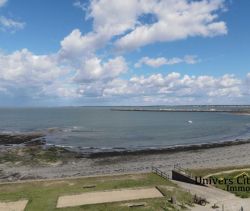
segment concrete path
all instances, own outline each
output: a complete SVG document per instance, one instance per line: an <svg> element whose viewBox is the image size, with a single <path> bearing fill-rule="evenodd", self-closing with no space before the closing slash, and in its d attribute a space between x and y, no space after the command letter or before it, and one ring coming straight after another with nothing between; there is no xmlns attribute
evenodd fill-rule
<svg viewBox="0 0 250 211"><path fill-rule="evenodd" d="M19 200L21 201L11 202L0 202L0 211L24 211L25 208L28 202L28 200Z"/></svg>
<svg viewBox="0 0 250 211"><path fill-rule="evenodd" d="M97 192L89 192L77 195L65 196L63 196L59 197L57 204L57 208L70 207L80 206L83 205L92 204L105 203L112 202L125 201L141 199L163 197L161 193L155 188L143 188L138 189L126 189L116 190Z"/></svg>

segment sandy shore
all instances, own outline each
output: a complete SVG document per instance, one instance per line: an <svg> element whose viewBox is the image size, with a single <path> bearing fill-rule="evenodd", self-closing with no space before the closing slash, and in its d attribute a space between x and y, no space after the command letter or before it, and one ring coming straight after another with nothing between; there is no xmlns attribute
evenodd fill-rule
<svg viewBox="0 0 250 211"><path fill-rule="evenodd" d="M179 164L184 168L208 168L232 166L250 165L250 144L243 144L241 145L228 146L208 149L203 149L180 152L170 152L155 154L147 154L133 155L92 158L71 158L65 162L57 162L41 165L21 165L17 162L13 163L8 162L0 164L0 175L17 175L13 177L7 177L0 179L0 181L11 181L21 179L29 179L56 178L76 176L87 176L137 172L146 172L150 171L153 165L170 174L175 164Z"/></svg>

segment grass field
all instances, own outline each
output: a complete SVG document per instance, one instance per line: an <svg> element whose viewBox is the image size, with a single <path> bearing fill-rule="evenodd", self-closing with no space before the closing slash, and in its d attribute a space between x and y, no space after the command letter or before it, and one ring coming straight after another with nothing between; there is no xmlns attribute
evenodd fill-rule
<svg viewBox="0 0 250 211"><path fill-rule="evenodd" d="M175 195L180 205L180 207L186 203L191 204L191 195L177 188L176 185L152 173L147 174L138 174L128 175L112 176L98 177L75 179L66 179L50 181L37 181L24 183L8 184L4 184L0 185L0 201L14 201L22 199L28 199L29 202L26 208L27 211L45 211L55 210L70 211L75 210L106 211L116 211L131 210L127 205L128 202L122 202L94 205L88 205L79 207L58 209L55 208L57 202L58 196L64 195L77 194L90 191L96 191L126 188L149 187L159 186L166 197L154 199L138 200L135 202L139 202L141 201L146 202L146 206L139 208L133 208L133 210L146 210L150 211L155 210L175 210L168 200L172 195ZM97 187L91 188L83 188L87 185L94 185ZM170 186L174 189L170 191L167 187Z"/></svg>

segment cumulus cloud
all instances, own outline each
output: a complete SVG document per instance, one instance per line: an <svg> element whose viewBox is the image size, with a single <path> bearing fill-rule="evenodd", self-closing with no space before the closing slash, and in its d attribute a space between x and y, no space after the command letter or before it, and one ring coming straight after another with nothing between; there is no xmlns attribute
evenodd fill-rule
<svg viewBox="0 0 250 211"><path fill-rule="evenodd" d="M63 63L60 58L57 54L47 55L36 55L26 49L21 49L23 50L12 52L14 53L8 54L0 53L0 95L5 97L18 98L29 100L33 102L42 99L46 100L51 99L75 99L82 96L78 86L72 79L75 72L72 67Z"/></svg>
<svg viewBox="0 0 250 211"><path fill-rule="evenodd" d="M209 37L227 34L226 23L218 20L218 13L224 6L224 0L203 0L199 1L179 0L161 0L157 1L153 0L144 1L140 0L129 0L125 1L117 0L92 0L89 6L86 10L88 11L86 19L93 19L93 31L84 35L81 34L79 29L73 30L71 34L62 41L62 46L65 52L72 52L77 53L91 50L95 50L104 46L110 42L114 45L115 49L122 52L129 50L133 50L140 47L157 42L165 42L183 39L196 36ZM148 15L155 17L155 21L145 20L141 20ZM78 0L73 4L79 7L83 6Z"/></svg>
<svg viewBox="0 0 250 211"><path fill-rule="evenodd" d="M80 98L82 95L82 93L78 90L79 88L75 86L71 86L73 85L64 81L63 82L59 81L54 82L54 83L44 86L41 87L39 94L40 97L44 97L48 98L49 97L53 97L61 99L65 99L69 98L71 99Z"/></svg>
<svg viewBox="0 0 250 211"><path fill-rule="evenodd" d="M61 87L66 86L66 84L69 80L67 76L68 72L66 68L59 64L55 55L35 55L26 49L18 51L11 53L13 54L8 54L0 53L0 83L3 87L0 93L3 99L2 95L16 99L20 98L28 100L34 100L40 98L45 99L53 95L59 97L66 97L66 91ZM71 92L71 97L77 96ZM64 76L68 79L61 80ZM49 87L54 87L49 91L48 92Z"/></svg>
<svg viewBox="0 0 250 211"><path fill-rule="evenodd" d="M235 98L242 97L243 93L242 87L243 83L240 79L238 79L233 75L226 75L217 78L212 76L196 76L182 75L179 73L173 72L167 75L157 74L153 74L147 77L143 76L137 76L133 77L128 80L113 80L104 88L103 93L106 96L121 95L125 96L130 95L135 95L142 98L146 96L151 99L162 97L167 98L175 98L175 99L184 97L185 98L193 99L193 104L198 98L205 99L219 97L230 97Z"/></svg>
<svg viewBox="0 0 250 211"><path fill-rule="evenodd" d="M59 66L54 56L44 55L35 55L26 49L22 49L24 50L17 51L11 54L0 53L0 80L9 81L14 83L18 83L26 85L29 83L40 83L42 82L47 83L52 82L60 77L62 73L66 73L63 67Z"/></svg>
<svg viewBox="0 0 250 211"><path fill-rule="evenodd" d="M0 53L0 80L1 84L0 91L0 95L20 95L37 99L41 98L68 99L98 99L103 101L123 103L153 104L162 103L209 103L216 99L222 100L222 99L233 102L237 99L243 99L249 97L250 77L250 73L248 73L245 79L240 79L233 75L226 74L220 77L216 77L207 75L196 76L188 75L182 75L178 72L174 72L167 74L152 74L148 76L141 75L121 79L121 75L128 71L128 66L126 60L121 56L109 59L105 61L95 56L83 60L76 69L69 63L62 62L59 54L45 55L36 55L25 49L8 54Z"/></svg>
<svg viewBox="0 0 250 211"><path fill-rule="evenodd" d="M86 60L78 71L75 77L75 81L79 82L83 82L97 80L103 80L117 77L126 72L127 70L127 66L126 62L124 58L120 56L113 59L110 59L106 62L102 63L100 59L96 57Z"/></svg>
<svg viewBox="0 0 250 211"><path fill-rule="evenodd" d="M137 9L136 4L137 6L138 2L133 0L124 1L110 0L94 0L90 2L89 7L85 9L89 12L86 19L93 19L93 31L83 35L79 29L75 29L66 37L62 40L61 44L62 48L61 50L61 54L66 57L70 55L76 56L84 56L87 54L91 54L97 50L105 46L114 36L122 34L136 25ZM76 1L73 5L78 7L85 8L80 1Z"/></svg>
<svg viewBox="0 0 250 211"><path fill-rule="evenodd" d="M98 33L105 34L111 38L112 36L119 35L124 33L128 30L133 29L137 23L136 21L138 16L140 12L139 1L137 0L118 1L116 0L93 0L90 5L88 18L93 18L93 25L94 31Z"/></svg>
<svg viewBox="0 0 250 211"><path fill-rule="evenodd" d="M56 96L63 98L74 98L82 96L83 92L83 88L90 87L89 83L93 86L96 81L100 81L103 83L114 79L127 71L127 64L124 58L120 56L110 59L105 62L96 57L85 59L78 67L78 69L70 63L63 62L59 54L45 55L36 55L26 49L25 49L8 54L0 53L0 71L1 93L6 92L6 88L15 94L20 90L24 93L29 93L32 98L35 96L46 97Z"/></svg>
<svg viewBox="0 0 250 211"><path fill-rule="evenodd" d="M73 69L70 65L61 63L59 55L35 55L26 49L9 54L0 53L0 95L19 95L27 97L31 99L73 99L84 100L85 98L110 102L127 103L149 104L166 103L205 103L221 101L230 103L248 98L250 95L249 90L250 72L245 79L240 79L233 75L226 74L220 77L216 77L207 75L196 76L188 75L182 75L178 72L174 72L167 74L152 74L148 76L141 75L130 77L125 79L120 76L128 70L127 64L124 58L120 56L104 61L97 57L93 57L83 61L79 69Z"/></svg>
<svg viewBox="0 0 250 211"><path fill-rule="evenodd" d="M189 55L188 55L183 58L174 57L169 59L164 57L153 58L145 57L141 58L134 66L137 68L139 68L143 65L146 65L155 68L157 68L164 65L173 65L181 63L192 64L194 64L198 62L197 56Z"/></svg>
<svg viewBox="0 0 250 211"><path fill-rule="evenodd" d="M137 25L133 28L131 27L129 32L116 41L115 45L117 49L122 51L127 50L131 50L156 42L165 42L183 39L196 36L211 37L219 35L223 35L227 33L227 28L225 22L217 20L219 16L215 13L223 7L223 0L206 0L198 1L176 0L155 1L150 0L148 1L139 1L137 6L139 13L137 13L137 18L144 14L153 14L157 17L157 21L151 24L143 23Z"/></svg>
<svg viewBox="0 0 250 211"><path fill-rule="evenodd" d="M99 34L91 32L85 35L82 35L79 29L75 29L67 36L61 41L61 48L60 53L63 57L67 58L80 57L93 54L97 49L103 47L104 43L106 43L107 39L106 37L101 34Z"/></svg>
<svg viewBox="0 0 250 211"><path fill-rule="evenodd" d="M75 29L61 41L61 48L53 54L45 55L37 55L25 49L8 54L0 52L0 95L19 95L31 98L74 99L84 102L85 99L97 99L103 102L114 102L130 104L183 103L207 103L216 100L245 99L250 96L250 72L244 79L240 79L233 75L224 75L220 77L205 75L195 76L173 72L168 74L134 75L126 74L129 69L129 64L123 56L111 55L109 51L102 53L101 49L108 46L120 51L132 50L156 42L167 42L196 36L209 37L226 34L227 30L226 23L219 20L219 12L223 7L223 0L202 0L198 1L182 0L129 0L125 1L119 0L92 0L87 10L87 19L93 20L93 31L83 34L79 29ZM172 65L181 63L192 64L199 62L198 57L194 56L184 56L171 58L159 57L153 58L143 57L134 66L138 68L145 65L155 68L164 65ZM25 26L0 16L0 25L11 28L21 28ZM85 6L77 0L74 5L85 10ZM154 17L152 22L148 20L148 15ZM4 1L0 0L0 5L4 5Z"/></svg>

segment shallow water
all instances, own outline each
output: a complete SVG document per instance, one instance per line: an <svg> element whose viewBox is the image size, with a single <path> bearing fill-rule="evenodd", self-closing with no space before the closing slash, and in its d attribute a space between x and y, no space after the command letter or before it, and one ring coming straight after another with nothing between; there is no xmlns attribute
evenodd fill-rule
<svg viewBox="0 0 250 211"><path fill-rule="evenodd" d="M103 149L109 149L113 148L122 149L131 149L158 148L179 145L206 143L228 140L233 140L239 138L250 137L250 116L226 113L192 112L138 112L124 111L113 111L108 107L70 107L66 108L36 108L0 109L0 128L1 132L13 132L44 131L47 135L46 137L49 144L78 147L86 149L92 148Z"/></svg>

